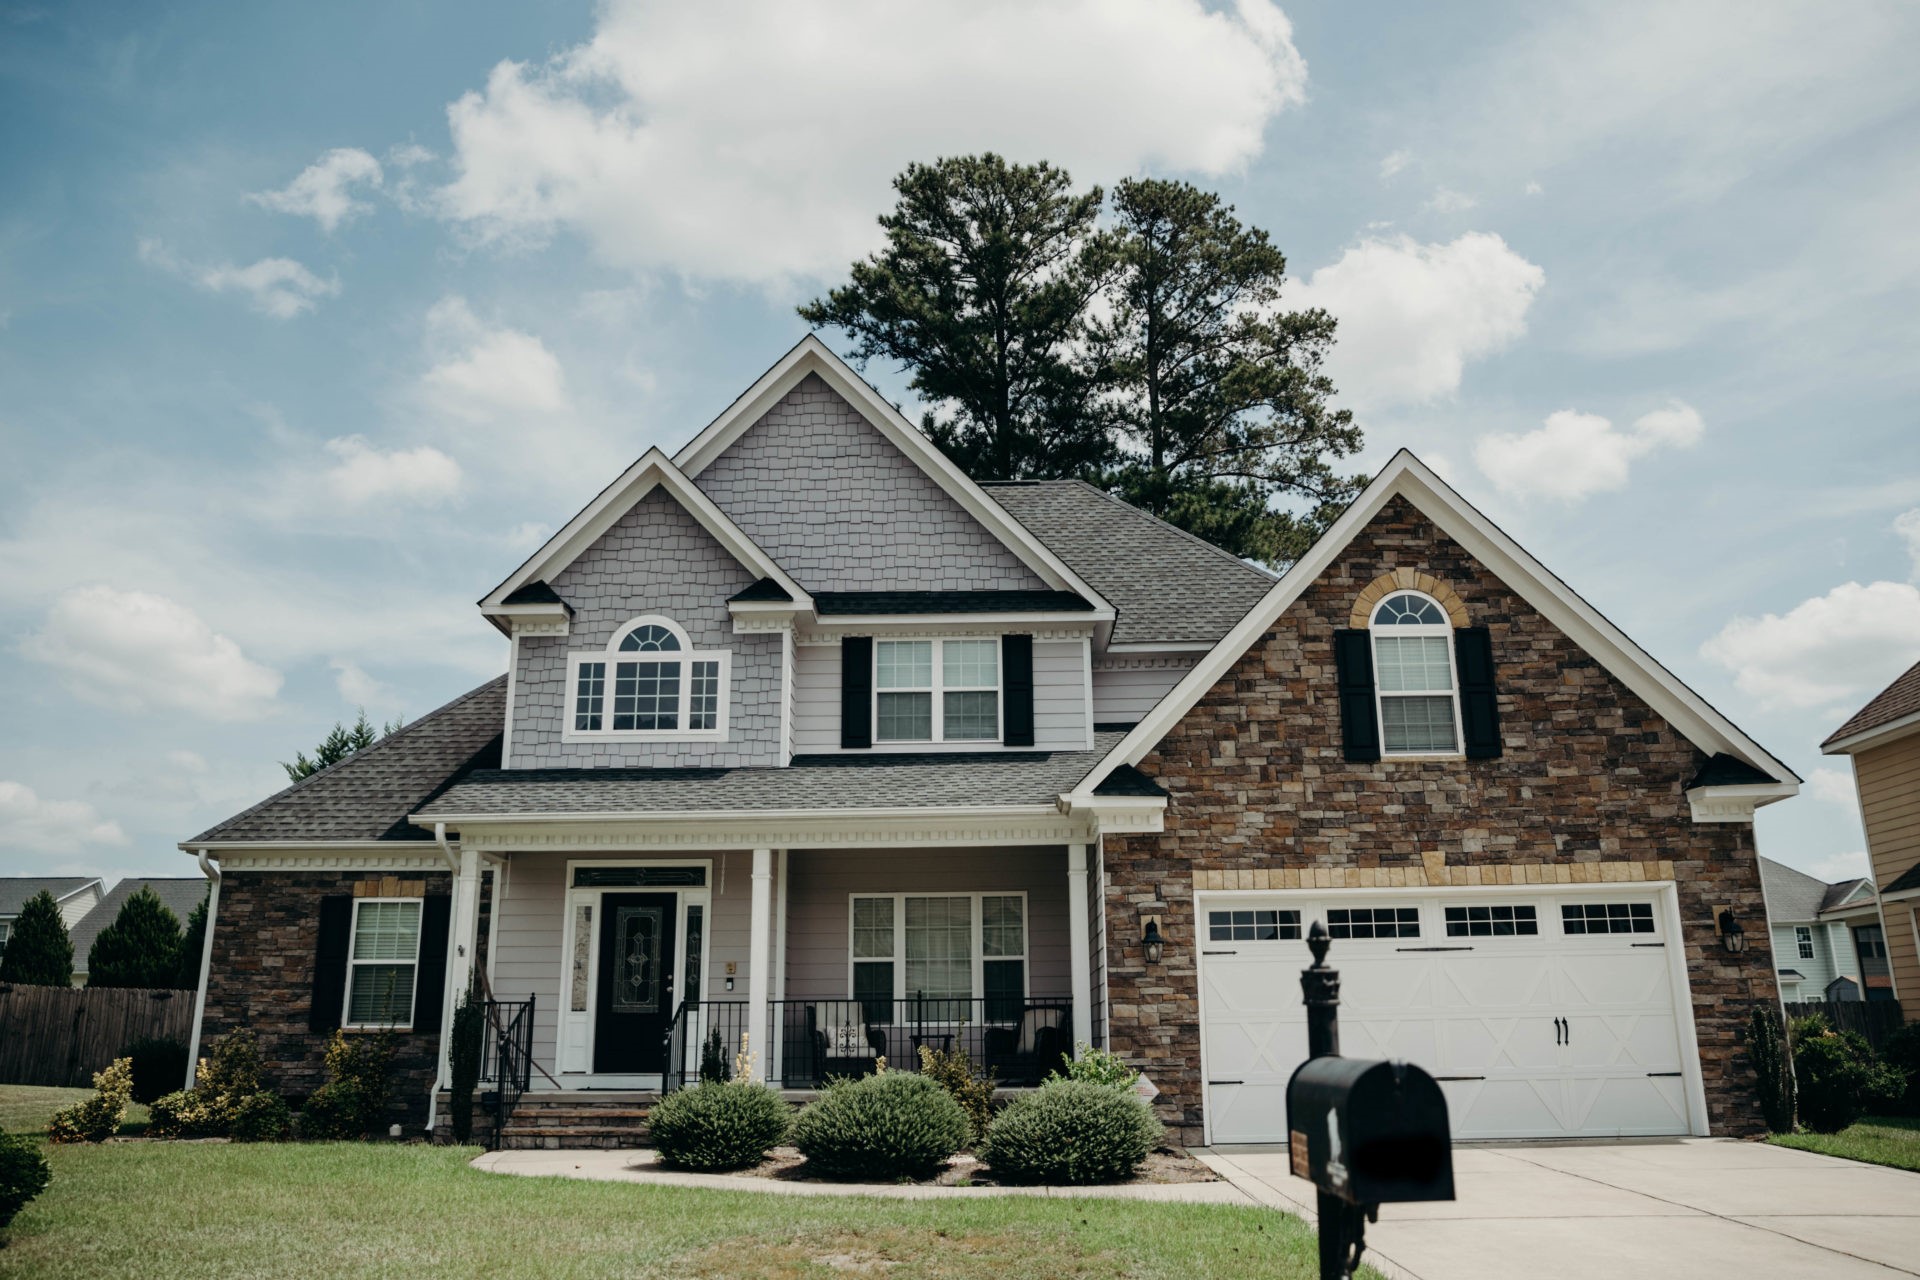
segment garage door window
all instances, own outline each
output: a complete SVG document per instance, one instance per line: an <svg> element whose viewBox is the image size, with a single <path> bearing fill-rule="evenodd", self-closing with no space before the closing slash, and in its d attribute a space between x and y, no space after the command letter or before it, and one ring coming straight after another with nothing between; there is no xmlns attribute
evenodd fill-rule
<svg viewBox="0 0 1920 1280"><path fill-rule="evenodd" d="M1213 941L1261 941L1296 940L1301 937L1301 913L1296 910L1216 910L1208 913L1209 939Z"/></svg>
<svg viewBox="0 0 1920 1280"><path fill-rule="evenodd" d="M1418 907L1330 909L1328 913L1328 932L1332 939L1405 938L1418 938L1420 934Z"/></svg>
<svg viewBox="0 0 1920 1280"><path fill-rule="evenodd" d="M1583 903L1562 905L1564 934L1573 935L1641 933L1655 933L1651 903Z"/></svg>
<svg viewBox="0 0 1920 1280"><path fill-rule="evenodd" d="M1531 905L1478 905L1445 908L1446 933L1450 937L1485 937L1538 935L1536 908Z"/></svg>

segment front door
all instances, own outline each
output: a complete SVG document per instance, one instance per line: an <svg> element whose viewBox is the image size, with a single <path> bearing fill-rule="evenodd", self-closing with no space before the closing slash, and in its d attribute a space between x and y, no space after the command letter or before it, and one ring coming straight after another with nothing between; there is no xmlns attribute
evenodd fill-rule
<svg viewBox="0 0 1920 1280"><path fill-rule="evenodd" d="M677 901L675 894L608 893L602 896L596 1022L594 1041L594 1072L609 1074L641 1074L663 1072L666 1059L665 1039L672 1016L674 938Z"/></svg>

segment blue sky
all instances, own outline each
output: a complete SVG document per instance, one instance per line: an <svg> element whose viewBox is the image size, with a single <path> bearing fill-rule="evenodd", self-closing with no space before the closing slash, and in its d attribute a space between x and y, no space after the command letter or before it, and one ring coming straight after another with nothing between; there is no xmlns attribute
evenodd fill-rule
<svg viewBox="0 0 1920 1280"><path fill-rule="evenodd" d="M1201 5L1190 0L924 4L739 2L730 5L397 3L363 6L0 4L0 873L191 874L175 842L276 789L286 760L341 718L421 714L501 669L505 646L471 604L635 455L684 442L804 331L792 311L872 244L889 177L911 160L980 149L1063 164L1084 184L1147 172L1217 188L1289 253L1296 298L1341 318L1335 377L1368 431L1367 466L1411 446L1644 646L1811 780L1803 797L1762 812L1762 851L1824 875L1864 868L1850 774L1817 741L1920 654L1920 297L1920 85L1907 64L1920 12L1905 4ZM868 372L899 395L897 370Z"/></svg>

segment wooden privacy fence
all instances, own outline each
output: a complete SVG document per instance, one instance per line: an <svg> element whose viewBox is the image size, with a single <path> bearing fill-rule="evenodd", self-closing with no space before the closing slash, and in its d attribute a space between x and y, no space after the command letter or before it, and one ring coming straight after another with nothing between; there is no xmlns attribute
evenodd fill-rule
<svg viewBox="0 0 1920 1280"><path fill-rule="evenodd" d="M1833 1001L1787 1002L1784 1006L1788 1020L1815 1014L1823 1016L1837 1030L1858 1032L1877 1050L1902 1024L1903 1017L1901 1003L1891 1000L1858 1000L1854 1001Z"/></svg>
<svg viewBox="0 0 1920 1280"><path fill-rule="evenodd" d="M122 1055L131 1042L147 1037L169 1037L185 1043L190 1035L196 994L193 990L90 989L0 984L0 1084L85 1087L91 1084L91 1075Z"/></svg>

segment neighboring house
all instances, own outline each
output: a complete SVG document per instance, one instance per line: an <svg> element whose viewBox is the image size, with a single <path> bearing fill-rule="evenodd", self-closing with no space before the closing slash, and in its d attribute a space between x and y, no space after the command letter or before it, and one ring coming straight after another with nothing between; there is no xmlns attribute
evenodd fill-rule
<svg viewBox="0 0 1920 1280"><path fill-rule="evenodd" d="M74 946L74 986L86 986L89 953L100 932L115 921L126 901L143 887L150 888L179 919L184 930L189 915L209 894L208 880L203 875L185 878L123 879L70 931Z"/></svg>
<svg viewBox="0 0 1920 1280"><path fill-rule="evenodd" d="M332 1031L395 1026L412 1119L425 1116L451 997L477 968L506 1020L527 1029L540 1089L661 1089L747 1044L756 1072L790 1088L956 1044L1009 1083L1033 1082L1073 1042L1108 1046L1145 1071L1187 1141L1284 1141L1284 1084L1306 1050L1298 981L1311 923L1326 922L1342 977L1345 1051L1414 1059L1444 1078L1458 1137L1752 1133L1761 1125L1739 1039L1754 1002L1777 999L1752 824L1754 807L1795 794L1798 780L1405 452L1278 581L1081 483L974 484L820 342L808 337L673 457L650 450L478 604L511 645L506 674L180 846L219 871L200 1037L254 1028L280 1089L306 1093Z"/></svg>
<svg viewBox="0 0 1920 1280"><path fill-rule="evenodd" d="M54 897L70 936L77 925L102 898L102 881L96 877L0 877L0 949L4 948L20 910L28 900L44 890Z"/></svg>
<svg viewBox="0 0 1920 1280"><path fill-rule="evenodd" d="M1880 982L1893 997L1901 1000L1905 1020L1920 1020L1920 663L1916 663L1835 731L1821 746L1824 753L1851 757L1873 873L1880 900L1880 934L1856 934L1861 944L1861 964L1872 993Z"/></svg>
<svg viewBox="0 0 1920 1280"><path fill-rule="evenodd" d="M1860 956L1873 956L1882 939L1879 904L1870 879L1860 877L1831 884L1763 856L1760 860L1781 995L1787 1002L1892 999L1891 985L1883 966L1870 978L1863 976Z"/></svg>

